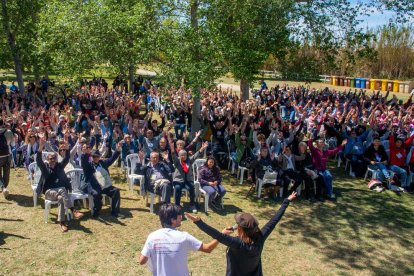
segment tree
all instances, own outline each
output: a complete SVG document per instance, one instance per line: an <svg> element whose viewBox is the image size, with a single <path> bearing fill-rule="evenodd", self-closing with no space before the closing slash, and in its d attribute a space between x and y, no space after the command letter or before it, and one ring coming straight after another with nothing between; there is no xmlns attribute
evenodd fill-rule
<svg viewBox="0 0 414 276"><path fill-rule="evenodd" d="M280 55L282 50L289 44L289 32L288 28L289 20L289 15L293 8L293 1L287 0L253 0L241 1L211 0L207 16L207 21L217 33L225 61L225 65L237 80L240 80L241 97L246 100L249 96L249 87L253 80L255 75L269 56L269 54Z"/></svg>
<svg viewBox="0 0 414 276"><path fill-rule="evenodd" d="M198 116L200 113L200 93L201 89L213 86L216 79L223 75L222 58L217 38L207 24L203 16L207 8L204 2L196 0L187 1L179 1L170 5L166 10L169 10L168 15L163 22L162 31L159 36L159 58L163 78L169 83L179 85L183 84L192 90L193 101L192 118L192 132L198 131L200 127Z"/></svg>
<svg viewBox="0 0 414 276"><path fill-rule="evenodd" d="M37 66L36 55L36 46L33 39L36 37L36 29L37 19L36 15L40 10L43 1L19 0L1 0L0 20L2 25L3 33L0 35L0 41L6 42L7 47L3 47L4 50L1 56L2 60L1 64L6 66L6 68L12 64L15 72L20 92L24 94L24 78L23 76L25 64L28 68L31 66L35 68Z"/></svg>

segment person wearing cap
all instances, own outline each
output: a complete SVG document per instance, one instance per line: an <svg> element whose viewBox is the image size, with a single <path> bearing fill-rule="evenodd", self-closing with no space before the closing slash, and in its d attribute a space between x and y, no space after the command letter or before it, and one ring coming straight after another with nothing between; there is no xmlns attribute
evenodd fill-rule
<svg viewBox="0 0 414 276"><path fill-rule="evenodd" d="M283 216L290 202L296 198L296 191L283 201L281 206L274 216L260 230L258 220L251 213L241 213L235 215L236 226L228 227L224 230L220 232L202 221L200 217L185 213L185 216L192 221L204 232L228 247L226 255L227 261L226 276L250 276L255 275L259 276L263 275L261 257L265 242ZM236 236L231 235L236 230L238 231Z"/></svg>
<svg viewBox="0 0 414 276"><path fill-rule="evenodd" d="M109 172L109 168L117 159L119 157L122 145L118 142L115 153L108 159L104 160L101 159L101 153L97 150L92 151L90 145L84 144L82 148L81 165L84 172L85 181L89 183L91 190L90 192L94 199L93 217L98 217L102 206L102 194L108 195L111 199L111 215L115 217L120 217L120 190L112 185L112 181Z"/></svg>
<svg viewBox="0 0 414 276"><path fill-rule="evenodd" d="M189 276L190 272L188 268L188 253L192 251L200 251L204 253L211 253L217 246L219 242L213 239L210 243L205 244L186 232L182 232L176 229L181 226L182 217L181 212L181 207L170 203L161 205L159 212L159 217L162 228L151 233L148 237L145 243L138 260L139 264L143 265L149 262L148 267L154 276L168 276L172 275Z"/></svg>
<svg viewBox="0 0 414 276"><path fill-rule="evenodd" d="M59 222L62 232L68 232L68 226L65 220L65 211L69 209L72 211L74 218L78 219L84 215L73 209L73 204L68 193L71 191L71 184L65 173L64 169L69 162L69 152L66 147L63 148L65 152L65 157L61 162L57 162L57 157L56 153L50 153L47 157L48 164L43 161L42 154L46 141L45 137L40 138L39 148L36 157L36 162L41 172L41 176L36 191L36 195L44 194L47 200L58 201L58 216L57 221Z"/></svg>

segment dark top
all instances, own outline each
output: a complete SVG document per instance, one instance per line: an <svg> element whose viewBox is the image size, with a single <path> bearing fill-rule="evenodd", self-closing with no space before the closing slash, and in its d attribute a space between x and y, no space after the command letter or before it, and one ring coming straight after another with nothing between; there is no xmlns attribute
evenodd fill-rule
<svg viewBox="0 0 414 276"><path fill-rule="evenodd" d="M245 244L239 237L235 237L224 234L211 227L202 221L194 222L201 230L228 247L227 254L227 263L226 276L241 276L245 275L252 276L263 276L261 260L261 255L265 241L282 217L289 204L289 200L285 199L277 212L261 230L261 236L254 244Z"/></svg>
<svg viewBox="0 0 414 276"><path fill-rule="evenodd" d="M378 149L379 150L375 150L374 146L372 143L367 149L364 154L364 159L368 162L372 161L381 162L388 161L388 156L385 149L383 145L380 145Z"/></svg>
<svg viewBox="0 0 414 276"><path fill-rule="evenodd" d="M88 154L82 154L81 157L81 163L85 178L86 182L90 183L91 187L97 191L101 191L101 187L94 174L96 171L97 166L99 165L105 169L109 174L109 166L111 166L118 158L120 154L120 152L119 151L115 151L115 153L109 158L105 160L100 160L98 164L96 164L92 161L88 161L90 160L90 155Z"/></svg>
<svg viewBox="0 0 414 276"><path fill-rule="evenodd" d="M40 192L44 194L47 190L57 188L66 188L67 192L71 190L71 185L69 179L68 179L64 170L65 166L69 163L70 155L69 151L65 151L65 156L61 162L57 162L53 168L49 167L49 165L46 165L42 159L42 151L38 151L36 158L36 162L41 172L40 180L38 186L36 190L37 195L40 195Z"/></svg>

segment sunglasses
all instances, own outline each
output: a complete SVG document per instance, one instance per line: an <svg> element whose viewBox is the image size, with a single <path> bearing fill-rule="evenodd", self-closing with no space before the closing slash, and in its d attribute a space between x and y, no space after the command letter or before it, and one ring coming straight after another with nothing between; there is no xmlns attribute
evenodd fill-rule
<svg viewBox="0 0 414 276"><path fill-rule="evenodd" d="M48 158L49 161L56 161L56 158Z"/></svg>
<svg viewBox="0 0 414 276"><path fill-rule="evenodd" d="M29 138L36 138L36 136L29 136Z"/></svg>

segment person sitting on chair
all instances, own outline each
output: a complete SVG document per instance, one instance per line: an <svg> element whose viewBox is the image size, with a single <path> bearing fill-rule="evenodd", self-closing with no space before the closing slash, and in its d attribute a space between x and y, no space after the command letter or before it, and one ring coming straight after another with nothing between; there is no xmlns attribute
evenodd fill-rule
<svg viewBox="0 0 414 276"><path fill-rule="evenodd" d="M260 152L251 164L248 180L256 183L256 179L263 179L266 172L270 170L278 172L279 171L277 160L274 153L270 155L267 147L261 147ZM275 187L277 183L265 183L264 187L267 195L266 194L267 199L270 196L275 197L277 191L274 189L270 189ZM278 177L279 179L281 174L278 173Z"/></svg>
<svg viewBox="0 0 414 276"><path fill-rule="evenodd" d="M291 146L284 146L283 151L282 149L282 154L279 155L278 160L283 171L282 175L283 187L283 193L282 197L285 198L294 191L302 184L303 180L299 173L296 169L296 161L303 160L305 156L299 156L292 154ZM289 185L293 180L293 185L289 190Z"/></svg>
<svg viewBox="0 0 414 276"><path fill-rule="evenodd" d="M221 183L222 179L219 167L217 166L215 158L212 156L208 156L205 164L200 168L199 173L199 177L198 179L203 190L209 194L209 205L213 208L218 210L222 209L222 199L226 193L226 189L224 187Z"/></svg>
<svg viewBox="0 0 414 276"><path fill-rule="evenodd" d="M58 201L58 217L57 219L63 232L68 232L68 226L65 222L65 210L71 209L74 218L78 219L84 215L79 212L74 210L72 202L68 193L71 189L71 184L65 173L64 168L69 162L69 151L65 147L65 156L62 162L57 162L57 153L52 153L47 156L48 163L46 165L42 158L42 152L46 141L45 136L41 138L36 158L36 162L41 172L40 180L36 190L37 196L41 193L45 194L45 200Z"/></svg>
<svg viewBox="0 0 414 276"><path fill-rule="evenodd" d="M190 197L190 208L193 213L197 213L195 202L195 192L193 180L193 169L192 169L194 161L201 155L208 146L208 142L204 142L201 148L192 156L188 158L188 153L184 150L180 150L177 158L177 154L175 153L173 141L171 139L170 144L172 156L175 168L173 175L173 186L175 190L175 204L180 206L180 200L183 188L188 190Z"/></svg>
<svg viewBox="0 0 414 276"><path fill-rule="evenodd" d="M120 190L112 185L112 181L109 172L109 168L117 159L119 157L122 145L118 142L115 153L108 159L104 160L101 159L101 153L97 150L91 151L91 146L84 144L82 149L81 164L85 177L85 181L90 184L90 192L94 199L93 217L98 217L102 206L102 193L110 197L112 201L111 208L111 214L115 217L120 217ZM89 160L91 156L92 161Z"/></svg>
<svg viewBox="0 0 414 276"><path fill-rule="evenodd" d="M150 162L145 166L143 168L145 179L145 190L155 194L160 195L163 203L170 203L170 199L172 191L172 172L174 168L171 162L169 161L168 152L164 152L162 156L165 162L159 162L159 153L154 151L150 155Z"/></svg>

